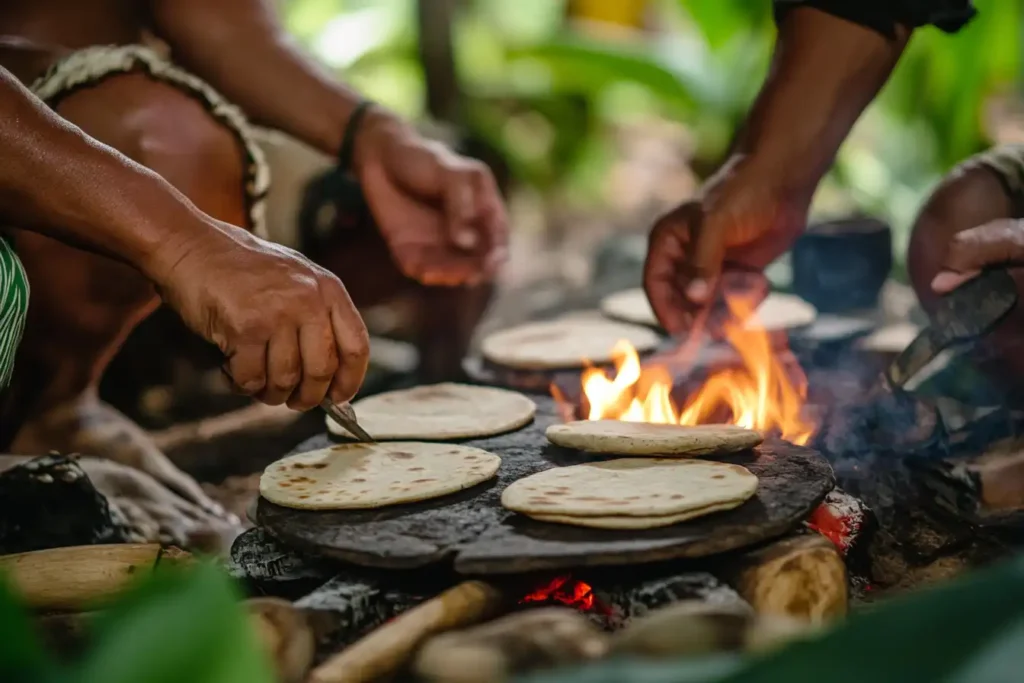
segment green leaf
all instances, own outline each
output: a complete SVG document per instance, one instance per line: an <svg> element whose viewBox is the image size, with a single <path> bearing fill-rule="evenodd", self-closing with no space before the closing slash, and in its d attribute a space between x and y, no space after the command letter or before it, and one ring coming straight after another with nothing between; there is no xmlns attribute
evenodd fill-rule
<svg viewBox="0 0 1024 683"><path fill-rule="evenodd" d="M232 583L220 569L205 564L190 568L162 569L137 586L97 619L95 630L97 646L88 656L73 678L78 683L273 683L272 668L258 644Z"/></svg>
<svg viewBox="0 0 1024 683"><path fill-rule="evenodd" d="M54 674L52 663L48 662L28 614L7 582L0 577L0 681L32 681L38 683L46 680Z"/></svg>
<svg viewBox="0 0 1024 683"><path fill-rule="evenodd" d="M539 43L534 45L510 49L508 55L513 64L520 60L531 60L547 67L551 73L554 89L563 92L591 93L600 91L615 83L627 81L645 86L667 103L692 109L698 101L693 92L702 86L700 81L681 71L671 69L640 49L597 42L586 39L565 37Z"/></svg>

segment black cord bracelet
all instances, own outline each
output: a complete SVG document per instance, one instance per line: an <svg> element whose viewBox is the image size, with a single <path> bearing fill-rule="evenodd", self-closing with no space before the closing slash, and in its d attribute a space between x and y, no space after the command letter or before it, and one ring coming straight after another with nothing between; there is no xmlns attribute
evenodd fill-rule
<svg viewBox="0 0 1024 683"><path fill-rule="evenodd" d="M338 170L344 173L350 172L352 168L356 139L361 122L374 104L368 100L362 100L353 110L346 124L341 145L338 154Z"/></svg>
<svg viewBox="0 0 1024 683"><path fill-rule="evenodd" d="M349 232L373 221L358 181L352 173L356 141L361 122L375 103L363 99L353 110L346 123L335 166L311 181L306 187L298 216L301 250L308 255L318 254L325 248L327 243L338 231Z"/></svg>

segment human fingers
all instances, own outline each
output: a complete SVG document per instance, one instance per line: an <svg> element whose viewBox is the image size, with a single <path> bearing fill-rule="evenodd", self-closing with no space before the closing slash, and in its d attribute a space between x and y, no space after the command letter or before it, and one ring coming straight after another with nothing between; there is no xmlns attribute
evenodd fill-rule
<svg viewBox="0 0 1024 683"><path fill-rule="evenodd" d="M691 213L688 228L688 234L690 239L683 269L683 273L686 280L683 291L686 298L695 306L707 306L713 302L715 283L721 273L725 250L725 227L715 215L710 215L703 211Z"/></svg>
<svg viewBox="0 0 1024 683"><path fill-rule="evenodd" d="M699 207L684 205L663 216L655 225L650 234L643 278L644 288L655 315L666 331L673 335L687 332L692 321L693 307L683 292L686 280L682 270L685 263L685 250L689 240L689 222Z"/></svg>
<svg viewBox="0 0 1024 683"><path fill-rule="evenodd" d="M223 507L211 499L197 482L185 473L170 465L170 461L165 461L166 465L161 463L139 475L147 475L140 477L137 483L139 495L150 500L162 500L166 502L174 498L179 498L197 506L211 515L223 517L229 514Z"/></svg>
<svg viewBox="0 0 1024 683"><path fill-rule="evenodd" d="M329 313L303 324L299 331L299 345L302 367L302 379L297 389L292 394L287 406L295 410L306 410L316 407L324 398L339 367L339 355Z"/></svg>
<svg viewBox="0 0 1024 683"><path fill-rule="evenodd" d="M983 268L993 265L1019 265L1024 262L1024 224L1016 220L1002 219L958 233L951 242L941 269L932 282L932 289L938 293L948 293L979 274Z"/></svg>
<svg viewBox="0 0 1024 683"><path fill-rule="evenodd" d="M337 349L338 365L331 382L328 394L335 403L348 402L355 396L362 384L369 362L369 336L362 319L341 282L334 278L334 282L324 287L324 294L330 310L330 320L335 344Z"/></svg>
<svg viewBox="0 0 1024 683"><path fill-rule="evenodd" d="M472 178L475 188L479 213L478 219L487 242L487 252L485 256L484 269L484 278L491 278L508 259L509 229L505 206L493 174L481 163Z"/></svg>
<svg viewBox="0 0 1024 683"><path fill-rule="evenodd" d="M239 392L251 396L260 393L266 385L266 357L267 349L265 343L256 342L241 345L229 352L223 368Z"/></svg>
<svg viewBox="0 0 1024 683"><path fill-rule="evenodd" d="M475 224L479 214L474 175L480 170L468 163L443 163L438 160L444 178L443 199L445 219L444 226L448 240L456 248L465 251L475 250L481 245L482 237L477 231Z"/></svg>
<svg viewBox="0 0 1024 683"><path fill-rule="evenodd" d="M265 388L257 397L260 401L269 405L280 405L289 399L302 378L302 362L299 348L298 331L293 324L280 324L273 333L267 346L267 379Z"/></svg>

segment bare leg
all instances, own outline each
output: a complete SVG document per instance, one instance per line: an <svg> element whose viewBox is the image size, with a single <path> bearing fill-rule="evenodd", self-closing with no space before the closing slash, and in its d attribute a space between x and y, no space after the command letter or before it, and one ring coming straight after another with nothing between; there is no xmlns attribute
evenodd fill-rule
<svg viewBox="0 0 1024 683"><path fill-rule="evenodd" d="M962 231L982 225L997 219L1014 217L1012 201L993 170L982 166L967 166L953 173L942 182L922 209L914 226L908 253L908 266L913 286L923 306L929 310L938 298L929 285L938 272L944 259L953 236ZM1018 306L993 334L983 351L985 357L983 368L991 368L990 377L1006 388L1012 388L1024 378L1024 359L1018 350L1020 342L1024 337L1024 307ZM1017 269L1012 271L1020 293L1024 294L1024 271Z"/></svg>
<svg viewBox="0 0 1024 683"><path fill-rule="evenodd" d="M103 456L144 471L208 513L221 512L192 479L177 469L135 424L97 398L96 386L109 362L134 327L157 307L158 300L152 285L127 266L21 230L16 245L33 288L26 334L18 358L8 406L15 405L24 421L10 449L21 454L39 454L54 450ZM198 102L172 87L139 74L118 75L66 97L57 111L88 133L156 171L212 216L244 226L242 151L233 136L204 111Z"/></svg>

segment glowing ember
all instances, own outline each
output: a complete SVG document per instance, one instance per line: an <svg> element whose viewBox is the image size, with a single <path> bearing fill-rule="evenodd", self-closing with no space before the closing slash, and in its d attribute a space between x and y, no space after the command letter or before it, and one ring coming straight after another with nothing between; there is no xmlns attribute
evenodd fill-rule
<svg viewBox="0 0 1024 683"><path fill-rule="evenodd" d="M824 505L820 505L812 514L807 523L810 528L818 532L827 538L838 548L841 553L845 554L849 550L851 530L849 523L843 518L835 515Z"/></svg>
<svg viewBox="0 0 1024 683"><path fill-rule="evenodd" d="M798 366L785 367L773 349L768 333L755 322L753 305L740 299L728 301L733 320L722 325L725 337L741 358L744 367L715 371L680 410L671 401L672 376L668 369L662 366L642 367L636 350L627 341L620 341L614 348L616 372L612 378L599 369L590 367L582 374L582 388L589 407L588 419L617 419L627 421L691 425L726 422L768 433L776 433L792 443L805 444L813 433L813 427L802 414L806 393L806 379Z"/></svg>
<svg viewBox="0 0 1024 683"><path fill-rule="evenodd" d="M554 578L544 585L525 596L520 600L520 604L537 603L549 603L556 602L585 611L594 610L596 602L592 587L587 583L573 579L571 575L566 574Z"/></svg>

